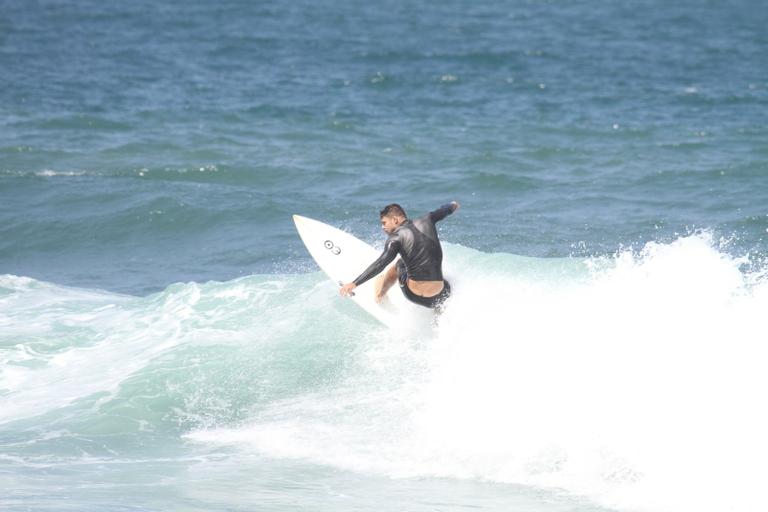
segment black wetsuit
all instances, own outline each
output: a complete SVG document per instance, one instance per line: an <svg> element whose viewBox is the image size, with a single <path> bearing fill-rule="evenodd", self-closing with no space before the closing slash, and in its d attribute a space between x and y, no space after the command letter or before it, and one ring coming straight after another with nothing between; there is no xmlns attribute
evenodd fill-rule
<svg viewBox="0 0 768 512"><path fill-rule="evenodd" d="M408 220L396 228L386 241L384 250L380 257L369 266L354 282L358 286L383 271L399 254L402 258L397 265L399 282L403 294L412 302L430 308L435 308L441 305L450 294L450 284L442 278L442 251L434 224L453 212L453 204L447 204L414 221ZM414 294L407 286L407 279L418 281L444 281L443 291L432 297L424 297Z"/></svg>

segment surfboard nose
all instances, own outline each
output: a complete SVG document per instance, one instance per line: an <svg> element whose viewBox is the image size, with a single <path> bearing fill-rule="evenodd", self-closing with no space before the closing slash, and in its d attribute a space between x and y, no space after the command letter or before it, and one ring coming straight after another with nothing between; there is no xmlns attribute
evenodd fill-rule
<svg viewBox="0 0 768 512"><path fill-rule="evenodd" d="M307 217L293 213L292 218L294 223L296 227L299 231L309 229L309 226L311 226L313 221Z"/></svg>

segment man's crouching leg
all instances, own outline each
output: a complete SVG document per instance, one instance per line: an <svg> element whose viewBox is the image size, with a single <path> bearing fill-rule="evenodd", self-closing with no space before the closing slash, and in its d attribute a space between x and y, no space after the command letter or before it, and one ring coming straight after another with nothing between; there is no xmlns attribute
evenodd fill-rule
<svg viewBox="0 0 768 512"><path fill-rule="evenodd" d="M375 299L378 304L385 298L387 292L394 284L397 280L398 277L397 266L392 264L388 269L377 277L374 286Z"/></svg>

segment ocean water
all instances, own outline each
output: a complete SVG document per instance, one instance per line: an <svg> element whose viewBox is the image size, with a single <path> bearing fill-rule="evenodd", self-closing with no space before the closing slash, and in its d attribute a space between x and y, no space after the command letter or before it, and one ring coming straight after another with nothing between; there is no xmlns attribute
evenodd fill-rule
<svg viewBox="0 0 768 512"><path fill-rule="evenodd" d="M755 511L768 508L764 487L768 431L765 314L768 303L768 9L758 0L660 2L532 1L447 2L251 1L126 2L1 0L0 5L0 509L9 511L324 510L595 512ZM389 331L337 293L303 248L291 221L294 212L328 222L381 246L378 209L395 201L417 216L453 199L463 207L440 224L447 272L455 291L437 327L412 334Z"/></svg>

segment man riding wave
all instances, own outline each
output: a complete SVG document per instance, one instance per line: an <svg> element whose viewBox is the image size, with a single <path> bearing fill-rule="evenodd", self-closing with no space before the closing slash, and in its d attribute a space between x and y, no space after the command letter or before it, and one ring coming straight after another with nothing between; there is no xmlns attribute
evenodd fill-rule
<svg viewBox="0 0 768 512"><path fill-rule="evenodd" d="M412 302L428 308L439 308L451 293L450 285L442 276L442 251L435 224L458 209L460 204L454 201L413 221L409 220L403 208L397 204L387 205L380 213L382 228L389 235L381 255L359 276L352 282L342 285L339 293L343 296L349 296L356 287L379 274L399 255L401 259L376 281L375 298L377 302L381 302L393 284L398 280L404 296Z"/></svg>

